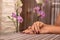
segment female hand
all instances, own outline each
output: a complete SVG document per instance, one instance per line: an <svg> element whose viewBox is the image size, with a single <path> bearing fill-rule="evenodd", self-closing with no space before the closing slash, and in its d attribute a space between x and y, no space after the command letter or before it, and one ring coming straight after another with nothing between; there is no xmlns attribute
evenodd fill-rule
<svg viewBox="0 0 60 40"><path fill-rule="evenodd" d="M41 28L45 25L43 22L38 21L34 23L33 24L31 27L31 28L34 32L39 33Z"/></svg>
<svg viewBox="0 0 60 40"><path fill-rule="evenodd" d="M33 32L31 28L31 26L30 26L25 30L22 32L28 34L33 34Z"/></svg>

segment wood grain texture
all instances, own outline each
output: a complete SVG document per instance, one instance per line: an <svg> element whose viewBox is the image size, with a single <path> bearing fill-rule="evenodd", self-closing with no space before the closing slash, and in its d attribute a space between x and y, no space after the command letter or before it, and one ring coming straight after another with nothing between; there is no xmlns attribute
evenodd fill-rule
<svg viewBox="0 0 60 40"><path fill-rule="evenodd" d="M23 6L22 8L23 8L23 10L22 12L21 15L23 17L24 20L23 23L20 25L20 30L23 30L26 29L28 26L32 25L34 22L36 22L36 21L41 21L44 22L44 23L49 24L51 23L51 13L50 12L52 11L50 9L52 9L50 8L50 3L45 3L44 11L45 11L46 15L45 18L42 19L40 17L38 18L38 16L36 15L36 13L28 12L28 10L33 8L38 5L37 4L35 0L22 0ZM38 19L38 20L37 20Z"/></svg>

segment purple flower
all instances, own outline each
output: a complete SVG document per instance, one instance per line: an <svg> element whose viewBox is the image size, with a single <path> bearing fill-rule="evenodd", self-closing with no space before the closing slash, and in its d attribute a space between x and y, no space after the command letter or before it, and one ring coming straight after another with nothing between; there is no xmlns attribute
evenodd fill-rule
<svg viewBox="0 0 60 40"><path fill-rule="evenodd" d="M44 0L44 2L48 3L50 1L48 0Z"/></svg>
<svg viewBox="0 0 60 40"><path fill-rule="evenodd" d="M18 22L22 23L23 22L23 18L21 16L17 16L17 18Z"/></svg>
<svg viewBox="0 0 60 40"><path fill-rule="evenodd" d="M45 17L45 12L43 11L42 10L40 14L42 19L43 18Z"/></svg>
<svg viewBox="0 0 60 40"><path fill-rule="evenodd" d="M44 8L45 4L44 2L41 7Z"/></svg>
<svg viewBox="0 0 60 40"><path fill-rule="evenodd" d="M18 21L18 22L22 23L23 22L23 18L20 16L18 16L14 13L12 13L12 17L17 19Z"/></svg>
<svg viewBox="0 0 60 40"><path fill-rule="evenodd" d="M41 7L37 6L33 8L34 13L35 12L40 10L40 8Z"/></svg>
<svg viewBox="0 0 60 40"><path fill-rule="evenodd" d="M47 2L50 0L45 0Z"/></svg>
<svg viewBox="0 0 60 40"><path fill-rule="evenodd" d="M12 17L14 18L18 17L16 15L16 13L12 13Z"/></svg>
<svg viewBox="0 0 60 40"><path fill-rule="evenodd" d="M45 12L43 11L37 11L37 13L41 16L39 17L44 18L45 16Z"/></svg>

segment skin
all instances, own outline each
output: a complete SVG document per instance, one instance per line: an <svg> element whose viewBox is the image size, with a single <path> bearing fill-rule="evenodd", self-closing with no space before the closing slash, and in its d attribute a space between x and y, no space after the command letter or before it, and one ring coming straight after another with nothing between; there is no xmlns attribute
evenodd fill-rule
<svg viewBox="0 0 60 40"><path fill-rule="evenodd" d="M38 21L32 24L32 26L29 26L26 30L22 31L25 33L32 34L44 33L43 34L47 33L51 33L60 34L60 16L58 16L55 22L55 25L49 25L45 24L42 22Z"/></svg>

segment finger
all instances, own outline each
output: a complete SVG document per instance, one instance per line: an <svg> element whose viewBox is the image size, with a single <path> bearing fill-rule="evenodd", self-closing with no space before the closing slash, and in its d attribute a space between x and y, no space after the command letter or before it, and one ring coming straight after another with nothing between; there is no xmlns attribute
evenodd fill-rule
<svg viewBox="0 0 60 40"><path fill-rule="evenodd" d="M35 22L32 26L33 31L36 33L38 33L40 22Z"/></svg>
<svg viewBox="0 0 60 40"><path fill-rule="evenodd" d="M40 34L41 29L39 29L38 34Z"/></svg>
<svg viewBox="0 0 60 40"><path fill-rule="evenodd" d="M41 24L37 24L37 29L39 30L37 30L39 34L40 29L39 25Z"/></svg>
<svg viewBox="0 0 60 40"><path fill-rule="evenodd" d="M38 34L39 29L40 31L39 26L39 22L37 25L36 23L35 29Z"/></svg>
<svg viewBox="0 0 60 40"><path fill-rule="evenodd" d="M24 33L28 33L30 31L27 29L22 32Z"/></svg>
<svg viewBox="0 0 60 40"><path fill-rule="evenodd" d="M44 23L40 22L42 23L38 23L40 24L40 28Z"/></svg>
<svg viewBox="0 0 60 40"><path fill-rule="evenodd" d="M25 33L25 31L22 31L22 33Z"/></svg>
<svg viewBox="0 0 60 40"><path fill-rule="evenodd" d="M31 29L31 26L29 26L28 29Z"/></svg>
<svg viewBox="0 0 60 40"><path fill-rule="evenodd" d="M33 32L35 29L34 30L35 27L35 23L34 23L31 28Z"/></svg>
<svg viewBox="0 0 60 40"><path fill-rule="evenodd" d="M30 34L30 31L25 31L26 34Z"/></svg>
<svg viewBox="0 0 60 40"><path fill-rule="evenodd" d="M40 23L39 26L40 30L44 25L44 23Z"/></svg>
<svg viewBox="0 0 60 40"><path fill-rule="evenodd" d="M36 25L34 25L32 26L32 30L36 35Z"/></svg>
<svg viewBox="0 0 60 40"><path fill-rule="evenodd" d="M23 30L25 31L22 31L24 34L26 30Z"/></svg>
<svg viewBox="0 0 60 40"><path fill-rule="evenodd" d="M35 31L38 33L40 29L40 25L41 26L44 24L41 22L36 22L35 27Z"/></svg>
<svg viewBox="0 0 60 40"><path fill-rule="evenodd" d="M34 28L35 32L38 33L38 25L36 24Z"/></svg>
<svg viewBox="0 0 60 40"><path fill-rule="evenodd" d="M35 22L32 26L33 31L36 25L36 27L39 26L35 24L39 24L39 21Z"/></svg>
<svg viewBox="0 0 60 40"><path fill-rule="evenodd" d="M30 34L35 34L32 32L30 32Z"/></svg>

